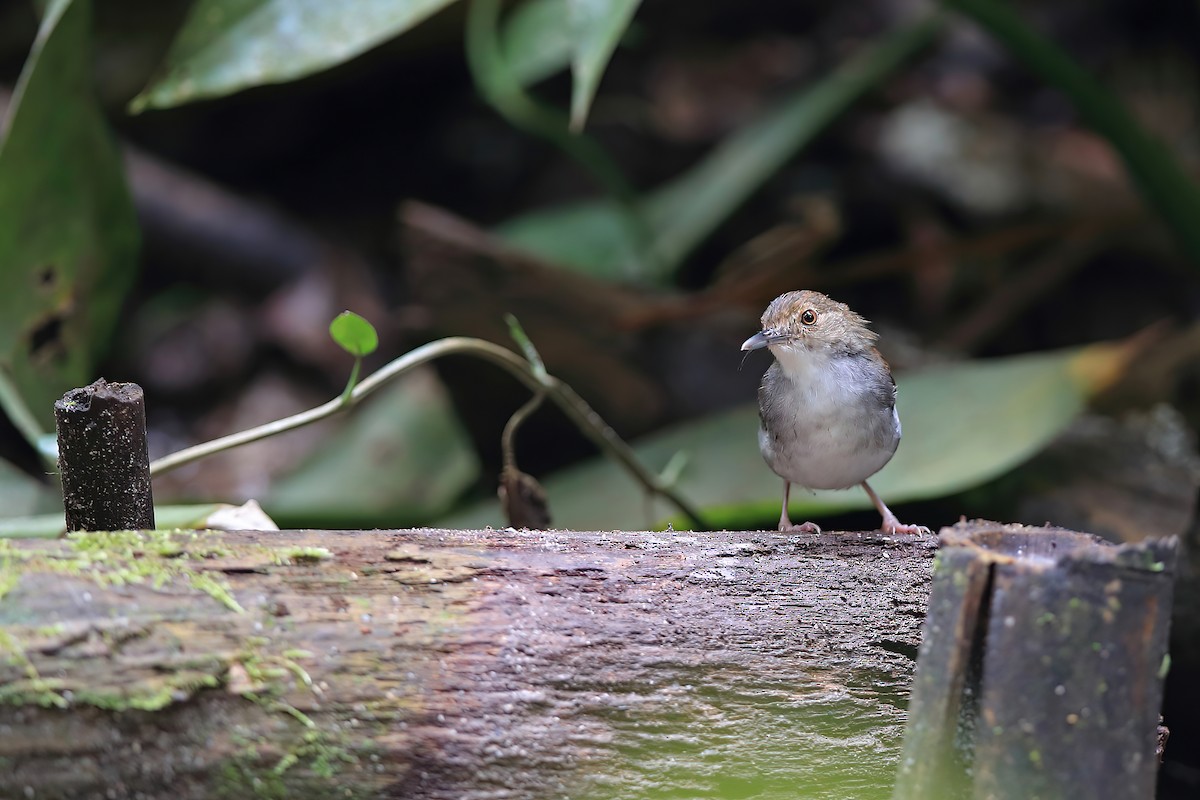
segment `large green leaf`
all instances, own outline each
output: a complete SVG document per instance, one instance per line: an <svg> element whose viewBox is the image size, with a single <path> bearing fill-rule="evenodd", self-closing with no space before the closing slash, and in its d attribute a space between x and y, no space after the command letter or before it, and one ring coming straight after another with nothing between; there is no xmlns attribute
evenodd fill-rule
<svg viewBox="0 0 1200 800"><path fill-rule="evenodd" d="M940 18L932 17L898 30L854 56L816 84L790 98L758 120L737 131L689 171L651 193L642 204L650 234L647 246L635 240L631 227L622 223L619 207L610 202L595 202L536 212L505 222L497 231L513 243L550 260L603 278L623 280L633 277L652 284L666 282L692 250L749 197L854 101L894 71L902 62L930 42L940 26Z"/></svg>
<svg viewBox="0 0 1200 800"><path fill-rule="evenodd" d="M905 436L894 459L872 480L872 486L890 504L942 496L969 488L1004 473L1036 453L1078 415L1089 396L1123 366L1127 354L1121 348L1099 346L989 361L959 363L900 376L898 405ZM757 447L757 407L751 404L734 411L681 426L647 438L634 447L645 465L661 470L679 452L687 458L676 487L702 510L709 525L737 529L778 514L782 483L763 462ZM675 511L661 501L650 502L626 473L609 461L597 459L548 477L544 482L555 526L580 529L627 529L659 524ZM862 489L833 492L792 491L793 520L871 505ZM488 503L451 518L449 525L467 527L503 524L497 504Z"/></svg>
<svg viewBox="0 0 1200 800"><path fill-rule="evenodd" d="M577 131L582 129L602 75L619 41L640 4L640 0L567 0L569 27L572 39L572 59L573 90L571 105L571 128Z"/></svg>
<svg viewBox="0 0 1200 800"><path fill-rule="evenodd" d="M96 376L91 372L117 321L122 301L135 274L138 239L136 218L125 183L120 155L102 117L92 86L90 38L91 4L88 0L60 0L49 5L14 95L5 137L0 147L0 365L37 422L52 430L52 403L68 389L90 383Z"/></svg>
<svg viewBox="0 0 1200 800"><path fill-rule="evenodd" d="M164 76L144 90L130 105L134 112L149 107L169 107L208 97L225 96L254 86L291 81L344 62L409 29L455 0L196 0L168 55Z"/></svg>
<svg viewBox="0 0 1200 800"><path fill-rule="evenodd" d="M571 64L573 41L568 21L568 0L529 0L520 5L506 17L500 31L501 51L512 75L522 86L529 86L558 72Z"/></svg>
<svg viewBox="0 0 1200 800"><path fill-rule="evenodd" d="M424 523L443 513L479 475L479 463L467 434L463 431L445 392L431 371L419 370L394 383L353 414L335 437L295 472L277 482L261 503L282 526L392 527Z"/></svg>

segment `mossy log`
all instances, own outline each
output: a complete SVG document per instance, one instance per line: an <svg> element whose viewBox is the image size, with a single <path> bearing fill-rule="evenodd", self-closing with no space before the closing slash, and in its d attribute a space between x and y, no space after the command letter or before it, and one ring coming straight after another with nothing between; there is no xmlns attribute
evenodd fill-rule
<svg viewBox="0 0 1200 800"><path fill-rule="evenodd" d="M0 543L0 796L37 798L378 797L422 798L888 797L903 736L903 714L929 590L935 539L858 534L562 532L413 530L409 531L77 534L64 541Z"/></svg>

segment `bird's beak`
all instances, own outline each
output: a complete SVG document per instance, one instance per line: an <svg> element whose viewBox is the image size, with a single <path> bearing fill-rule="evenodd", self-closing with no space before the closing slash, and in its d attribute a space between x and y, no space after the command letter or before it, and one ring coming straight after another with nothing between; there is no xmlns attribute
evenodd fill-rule
<svg viewBox="0 0 1200 800"><path fill-rule="evenodd" d="M759 332L748 339L741 345L741 351L749 351L759 349L766 347L770 344L770 340L765 332Z"/></svg>

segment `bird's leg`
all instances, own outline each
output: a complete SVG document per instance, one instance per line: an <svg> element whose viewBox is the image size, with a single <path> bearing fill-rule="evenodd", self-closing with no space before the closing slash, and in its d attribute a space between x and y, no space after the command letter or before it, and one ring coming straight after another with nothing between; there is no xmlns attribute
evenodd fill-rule
<svg viewBox="0 0 1200 800"><path fill-rule="evenodd" d="M781 516L779 526L779 530L785 532L822 533L820 527L811 522L806 522L799 525L795 525L791 523L788 515L788 509L790 489L790 481L784 480L784 491Z"/></svg>
<svg viewBox="0 0 1200 800"><path fill-rule="evenodd" d="M880 531L886 533L905 533L921 535L931 533L927 527L916 525L902 524L894 514L874 491L864 479L861 485L871 499L875 507L882 516Z"/></svg>
<svg viewBox="0 0 1200 800"><path fill-rule="evenodd" d="M781 531L787 531L791 529L792 524L789 518L788 509L790 489L790 482L784 479L784 487L781 516L778 529Z"/></svg>

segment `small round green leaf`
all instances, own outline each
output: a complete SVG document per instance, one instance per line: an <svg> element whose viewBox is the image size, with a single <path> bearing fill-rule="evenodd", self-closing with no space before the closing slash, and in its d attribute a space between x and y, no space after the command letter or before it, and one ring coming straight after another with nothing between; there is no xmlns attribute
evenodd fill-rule
<svg viewBox="0 0 1200 800"><path fill-rule="evenodd" d="M373 352L378 347L378 336L374 327L363 317L350 311L344 311L331 322L329 330L331 336L337 344L349 353L357 357L363 357Z"/></svg>

